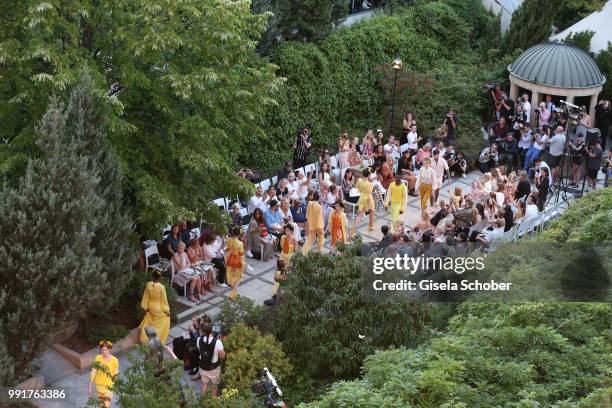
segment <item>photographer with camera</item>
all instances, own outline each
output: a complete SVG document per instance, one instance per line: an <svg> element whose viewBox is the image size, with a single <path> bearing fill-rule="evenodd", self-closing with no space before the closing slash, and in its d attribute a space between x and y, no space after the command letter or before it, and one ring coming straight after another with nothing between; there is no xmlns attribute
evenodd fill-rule
<svg viewBox="0 0 612 408"><path fill-rule="evenodd" d="M559 167L564 150L566 141L566 137L564 133L564 128L561 126L557 126L555 129L555 134L546 143L550 145L549 156L549 164L552 169L552 175L553 183L556 179L559 169Z"/></svg>
<svg viewBox="0 0 612 408"><path fill-rule="evenodd" d="M572 181L569 187L577 187L580 179L581 174L581 167L583 159L587 152L586 146L584 140L584 135L578 134L576 137L576 141L574 144L571 140L568 142L571 149L570 153L572 161L572 168L573 174Z"/></svg>
<svg viewBox="0 0 612 408"><path fill-rule="evenodd" d="M531 122L531 105L529 101L529 95L525 92L518 100L522 107L522 110L525 112L526 116L526 122Z"/></svg>
<svg viewBox="0 0 612 408"><path fill-rule="evenodd" d="M551 113L546 107L546 106L545 102L541 102L538 108L535 109L536 114L538 121L538 126L542 128L546 126L549 122L551 118Z"/></svg>
<svg viewBox="0 0 612 408"><path fill-rule="evenodd" d="M601 134L601 145L603 150L605 150L606 146L607 139L609 134L609 129L612 118L612 106L610 106L610 101L606 100L600 100L595 108L595 114L596 124L600 130Z"/></svg>
<svg viewBox="0 0 612 408"><path fill-rule="evenodd" d="M225 358L225 353L223 344L213 332L211 324L207 323L200 324L201 337L197 338L196 345L200 355L200 363L201 394L204 395L207 391L209 383L212 383L212 395L217 397L217 388L220 382L221 374L221 360Z"/></svg>
<svg viewBox="0 0 612 408"><path fill-rule="evenodd" d="M514 137L512 132L508 132L504 138L497 139L496 142L499 148L498 163L499 165L506 164L507 174L511 171L514 165L516 156L518 151L518 145L516 140Z"/></svg>
<svg viewBox="0 0 612 408"><path fill-rule="evenodd" d="M587 177L588 183L590 188L594 190L596 186L597 173L602 165L603 151L599 139L596 139L593 145L587 147L587 162L586 167Z"/></svg>
<svg viewBox="0 0 612 408"><path fill-rule="evenodd" d="M510 130L507 124L506 118L502 117L489 129L489 145L492 145L495 141L495 140L503 138Z"/></svg>
<svg viewBox="0 0 612 408"><path fill-rule="evenodd" d="M294 150L293 157L293 168L299 168L305 166L307 163L310 148L312 144L312 140L309 126L307 125L303 128L298 130L296 140L293 146Z"/></svg>
<svg viewBox="0 0 612 408"><path fill-rule="evenodd" d="M478 163L479 170L483 173L489 172L491 168L497 167L498 155L497 149L498 145L494 143L489 147L485 147L481 152L479 156Z"/></svg>
<svg viewBox="0 0 612 408"><path fill-rule="evenodd" d="M521 105L519 103L516 107L516 113L513 115L509 115L509 119L512 123L512 125L513 131L514 129L517 134L520 129L520 127L526 123L526 117L527 117Z"/></svg>
<svg viewBox="0 0 612 408"><path fill-rule="evenodd" d="M531 148L527 152L525 157L524 166L524 170L527 170L530 178L533 173L531 168L533 162L539 158L544 150L546 143L549 139L547 133L540 130L541 129L536 129L533 138L533 143Z"/></svg>

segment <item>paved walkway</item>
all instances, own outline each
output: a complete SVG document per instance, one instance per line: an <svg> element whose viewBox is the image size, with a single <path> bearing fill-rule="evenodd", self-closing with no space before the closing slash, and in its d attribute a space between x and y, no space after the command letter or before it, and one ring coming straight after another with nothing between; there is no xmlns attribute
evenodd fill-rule
<svg viewBox="0 0 612 408"><path fill-rule="evenodd" d="M81 372L52 350L47 350L41 358L41 373L45 376L47 388L64 389L68 398L61 402L48 402L38 405L47 408L62 408L83 407L87 400L87 389L89 378L89 370ZM263 262L248 258L248 263L253 269L245 272L245 277L238 289L239 295L249 298L258 304L271 297L276 258L267 262ZM228 299L229 290L217 286L217 291L206 295L203 302L196 305L180 297L181 302L191 307L178 315L179 323L171 328L167 343L171 344L174 338L180 336L187 336L187 328L193 315L201 315L205 313L214 317L220 311L219 306ZM362 235L365 242L381 240L380 226L390 223L390 214L383 209L379 209L376 214L374 231L367 232L367 216L363 219L357 228L357 232ZM475 171L468 174L466 178L454 177L449 186L447 181L440 192L439 198L449 202L449 190L453 191L456 186L461 187L464 194L470 192L472 182L482 176L481 172ZM407 225L414 225L420 218L419 197L408 197L408 211L399 218ZM128 365L125 355L118 355L122 372ZM186 373L184 379L196 389L200 382L192 382ZM349 218L349 226L352 226L353 220ZM600 180L598 188L603 186Z"/></svg>

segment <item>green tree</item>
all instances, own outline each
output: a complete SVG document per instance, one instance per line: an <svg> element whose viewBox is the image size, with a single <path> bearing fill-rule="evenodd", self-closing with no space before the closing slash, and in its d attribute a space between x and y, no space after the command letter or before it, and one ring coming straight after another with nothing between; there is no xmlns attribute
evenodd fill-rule
<svg viewBox="0 0 612 408"><path fill-rule="evenodd" d="M603 86L603 90L599 97L602 99L612 100L612 45L610 42L607 48L599 52L596 57L596 62L602 73L606 78L606 82Z"/></svg>
<svg viewBox="0 0 612 408"><path fill-rule="evenodd" d="M301 367L303 372L316 379L341 379L358 375L361 360L376 350L395 346L415 344L427 336L432 313L436 306L428 305L403 297L373 298L367 291L363 278L371 275L371 266L367 259L355 255L361 243L357 243L344 252L331 256L310 253L306 258L298 255L293 258L282 302L278 308L275 329L276 335L296 366Z"/></svg>
<svg viewBox="0 0 612 408"><path fill-rule="evenodd" d="M464 303L451 321L449 332L413 350L399 349L380 352L366 358L363 369L363 379L351 382L339 382L319 401L300 406L304 408L351 407L366 408L383 406L388 407L434 407L551 406L581 406L581 400L586 397L593 401L605 401L610 395L606 372L612 361L612 354L606 338L610 335L610 318L612 310L611 304L551 303L502 304L480 303Z"/></svg>
<svg viewBox="0 0 612 408"><path fill-rule="evenodd" d="M17 378L28 372L30 361L45 347L45 339L58 325L77 311L92 305L102 305L105 301L105 290L110 283L103 273L103 262L93 245L107 204L99 193L100 177L95 168L91 168L89 156L81 154L80 140L68 131L67 115L62 105L54 101L38 129L38 147L45 152L45 159L30 159L25 175L19 182L17 187L4 189L0 199L0 232L3 238L0 248L0 299L4 299L0 312L0 330L5 336L7 353ZM37 333L28 337L25 333Z"/></svg>
<svg viewBox="0 0 612 408"><path fill-rule="evenodd" d="M592 38L595 33L593 31L587 30L587 31L572 33L566 37L564 41L566 44L573 45L577 47L590 54L590 47Z"/></svg>
<svg viewBox="0 0 612 408"><path fill-rule="evenodd" d="M77 153L88 158L88 169L98 175L99 181L96 191L104 201L104 210L96 215L97 223L91 244L97 257L103 260L100 279L105 282L96 289L102 292L103 300L99 303L89 303L87 309L82 311L81 329L84 333L87 329L87 310L103 313L117 303L121 291L117 288L124 288L131 280L134 273L132 267L135 261L135 251L128 241L132 237L134 226L123 198L123 178L119 164L109 145L107 138L107 129L105 105L96 99L94 81L88 73L80 77L79 81L71 93L69 103L65 112L66 118L67 132L77 140Z"/></svg>
<svg viewBox="0 0 612 408"><path fill-rule="evenodd" d="M558 2L553 0L525 0L521 4L515 11L512 17L509 29L505 34L503 40L503 49L505 53L510 53L517 49L521 49L525 50L531 46L543 41L547 41L552 32L552 24L554 19L558 12Z"/></svg>
<svg viewBox="0 0 612 408"><path fill-rule="evenodd" d="M41 3L29 0L14 6L3 3L0 7L3 23L0 36L0 75L3 79L0 89L0 120L6 123L0 134L8 143L0 146L0 171L13 182L22 171L27 158L37 154L32 127L46 109L47 94L63 94L77 79L79 66L90 65L93 77L106 89L120 92L105 97L107 105L115 114L108 118L111 144L121 164L126 170L126 190L141 232L158 232L158 227L181 218L194 218L202 215L212 222L222 225L219 210L209 202L219 195L232 195L250 192L251 185L233 175L243 147L266 138L263 128L262 112L275 104L274 97L282 81L275 76L275 66L258 57L254 49L266 23L266 16L250 14L250 2L226 0L125 0L113 2L81 1L68 3L57 0Z"/></svg>
<svg viewBox="0 0 612 408"><path fill-rule="evenodd" d="M278 341L271 334L263 335L255 328L250 328L242 323L233 327L231 332L223 342L228 356L224 362L223 373L224 380L228 387L243 390L249 390L251 385L257 380L259 371L266 367L272 372L278 383L282 385L293 376L293 367Z"/></svg>
<svg viewBox="0 0 612 408"><path fill-rule="evenodd" d="M601 9L606 2L606 0L562 0L558 5L559 10L554 20L554 24L558 29L563 30L569 27L583 18L596 11Z"/></svg>

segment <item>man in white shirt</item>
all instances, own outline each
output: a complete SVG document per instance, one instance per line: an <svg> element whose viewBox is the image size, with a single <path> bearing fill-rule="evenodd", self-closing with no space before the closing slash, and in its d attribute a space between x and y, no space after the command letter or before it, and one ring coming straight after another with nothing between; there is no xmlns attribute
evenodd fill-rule
<svg viewBox="0 0 612 408"><path fill-rule="evenodd" d="M550 158L550 165L552 168L552 180L556 179L557 173L564 149L566 141L566 137L562 126L558 126L555 130L555 135L546 143L550 144L550 148L549 152L551 157Z"/></svg>
<svg viewBox="0 0 612 408"><path fill-rule="evenodd" d="M287 187L289 194L289 198L293 199L297 198L297 190L299 185L298 185L295 174L292 170L287 176Z"/></svg>
<svg viewBox="0 0 612 408"><path fill-rule="evenodd" d="M479 241L488 246L492 243L493 240L499 238L503 237L505 225L505 219L496 219L493 230L487 230L477 237Z"/></svg>
<svg viewBox="0 0 612 408"><path fill-rule="evenodd" d="M432 187L432 193L430 197L430 203L433 208L438 199L439 191L442 186L444 174L449 171L449 167L445 159L441 157L439 149L433 149L433 156L431 162L431 167L433 168L435 175L435 181Z"/></svg>
<svg viewBox="0 0 612 408"><path fill-rule="evenodd" d="M529 101L529 95L525 93L524 95L523 93L523 99L522 106L526 116L526 122L530 123L531 115L531 105Z"/></svg>
<svg viewBox="0 0 612 408"><path fill-rule="evenodd" d="M211 324L204 323L201 329L203 335L197 339L196 346L200 354L200 370L199 370L201 382L201 395L205 395L207 391L209 382L212 383L212 395L217 397L217 387L220 383L221 371L221 359L225 359L225 353L222 341L213 335Z"/></svg>
<svg viewBox="0 0 612 408"><path fill-rule="evenodd" d="M407 135L407 139L408 147L411 151L411 155L414 155L418 149L418 143L419 139L417 133L417 125L413 124L410 131Z"/></svg>
<svg viewBox="0 0 612 408"><path fill-rule="evenodd" d="M263 198L263 190L260 186L256 188L256 190L255 195L251 197L247 206L250 214L254 212L256 208L260 208L263 212L267 211L267 206L264 201Z"/></svg>
<svg viewBox="0 0 612 408"><path fill-rule="evenodd" d="M386 156L392 156L395 161L399 160L400 155L400 150L398 145L396 142L395 138L392 134L389 138L389 139L388 143L383 146Z"/></svg>

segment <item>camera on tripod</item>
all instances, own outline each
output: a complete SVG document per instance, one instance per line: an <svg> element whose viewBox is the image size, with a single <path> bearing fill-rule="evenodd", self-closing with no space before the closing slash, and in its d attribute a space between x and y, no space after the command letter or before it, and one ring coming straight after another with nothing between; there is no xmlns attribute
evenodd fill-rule
<svg viewBox="0 0 612 408"><path fill-rule="evenodd" d="M253 393L259 396L264 396L264 403L267 408L279 408L283 407L286 408L287 406L281 398L282 396L282 391L278 386L276 380L267 367L264 367L259 373L259 380L250 387Z"/></svg>

